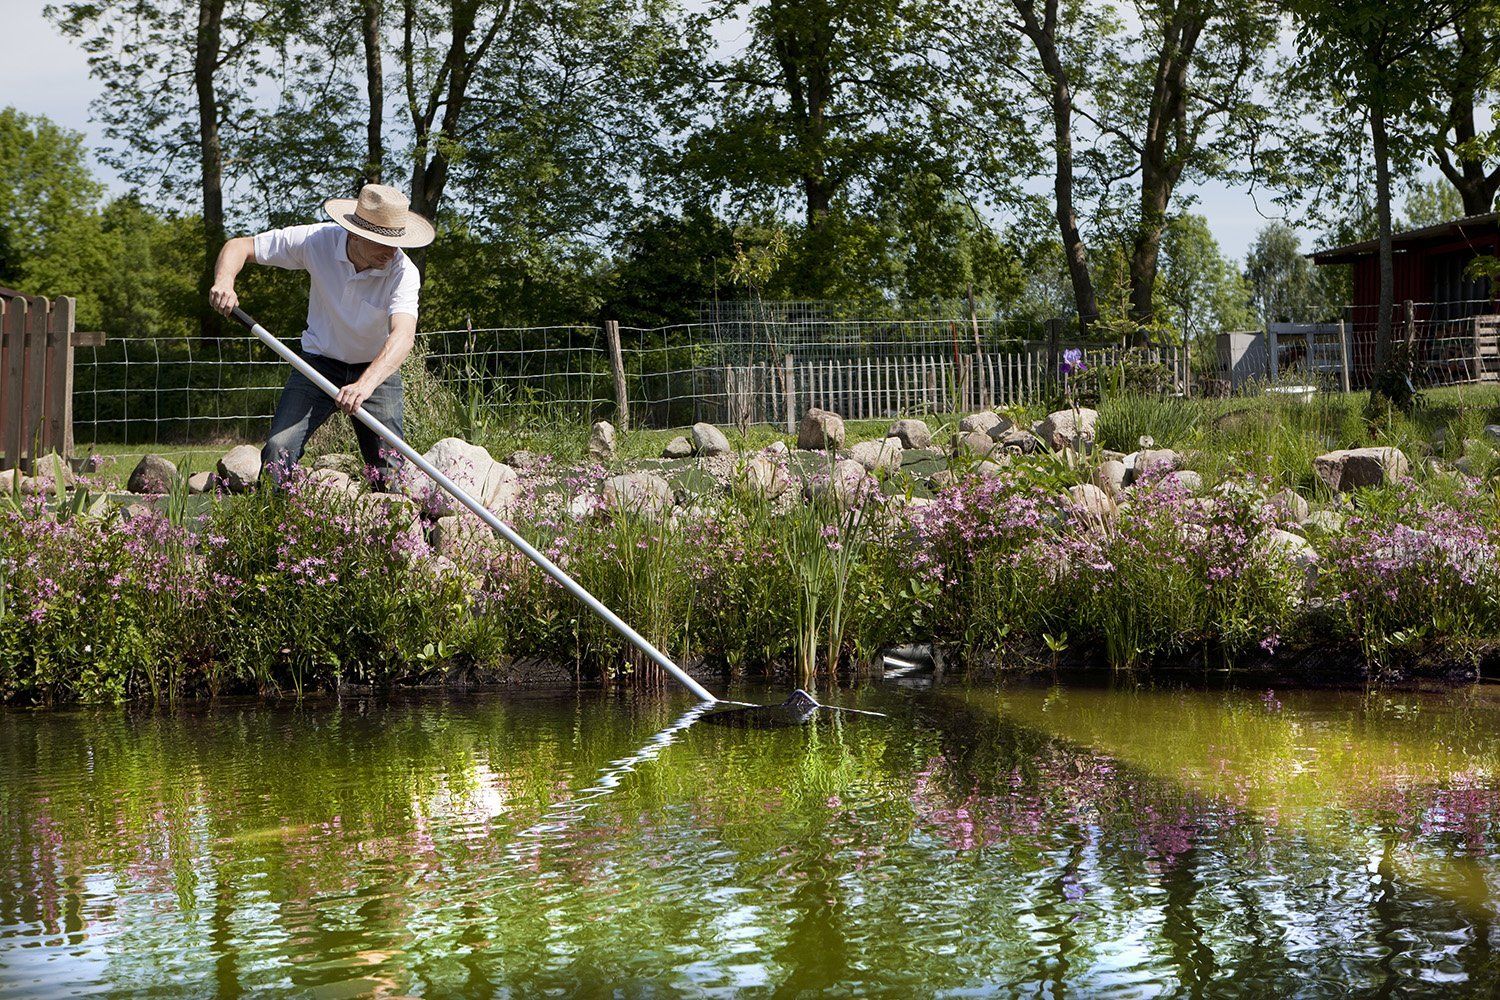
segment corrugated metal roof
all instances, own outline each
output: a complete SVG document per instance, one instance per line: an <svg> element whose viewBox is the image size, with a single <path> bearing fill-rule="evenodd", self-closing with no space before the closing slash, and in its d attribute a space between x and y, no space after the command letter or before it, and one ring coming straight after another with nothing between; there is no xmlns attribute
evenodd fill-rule
<svg viewBox="0 0 1500 1000"><path fill-rule="evenodd" d="M1500 218L1500 213L1493 212L1458 219L1392 234L1392 244L1414 243L1446 236L1465 237L1465 228L1475 228L1495 225ZM1348 263L1357 258L1378 251L1379 239L1371 239L1338 247L1315 251L1308 255L1318 264Z"/></svg>

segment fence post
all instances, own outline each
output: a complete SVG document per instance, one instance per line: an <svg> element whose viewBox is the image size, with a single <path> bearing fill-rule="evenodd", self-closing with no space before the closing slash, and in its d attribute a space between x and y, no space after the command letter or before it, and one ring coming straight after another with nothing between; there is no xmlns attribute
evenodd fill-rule
<svg viewBox="0 0 1500 1000"><path fill-rule="evenodd" d="M795 433L797 423L795 377L795 367L794 358L791 353L787 353L784 358L784 390L785 426L788 434Z"/></svg>
<svg viewBox="0 0 1500 1000"><path fill-rule="evenodd" d="M1183 399L1191 399L1192 365L1191 339L1184 337L1181 355L1181 365L1183 376Z"/></svg>
<svg viewBox="0 0 1500 1000"><path fill-rule="evenodd" d="M72 397L73 387L75 298L60 297L52 302L47 325L45 416L44 437L55 450L67 458L74 455L74 441L72 421Z"/></svg>
<svg viewBox="0 0 1500 1000"><path fill-rule="evenodd" d="M1344 393L1349 393L1351 389L1350 355L1345 322L1342 318L1338 321L1338 328L1337 332L1340 357L1341 388Z"/></svg>
<svg viewBox="0 0 1500 1000"><path fill-rule="evenodd" d="M1059 361L1059 344L1061 324L1061 320L1057 318L1048 320L1048 337L1046 347L1046 355L1044 379L1049 382L1056 377Z"/></svg>
<svg viewBox="0 0 1500 1000"><path fill-rule="evenodd" d="M1414 307L1412 300L1404 300L1403 305L1405 320L1405 341L1408 352L1408 363L1410 364L1412 360L1410 353L1414 345L1416 329L1415 330Z"/></svg>
<svg viewBox="0 0 1500 1000"><path fill-rule="evenodd" d="M1277 332L1268 324L1266 328L1266 345L1268 356L1268 363L1269 381L1274 386L1279 380L1279 348Z"/></svg>
<svg viewBox="0 0 1500 1000"><path fill-rule="evenodd" d="M0 425L5 429L0 444L5 449L5 467L20 469L24 442L23 416L25 357L25 335L30 304L26 298L16 297L5 302L4 324L0 334L5 343L5 369L0 375L5 387L4 413L0 413Z"/></svg>
<svg viewBox="0 0 1500 1000"><path fill-rule="evenodd" d="M620 431L629 431L629 415L626 378L624 369L619 324L618 320L605 320L604 327L609 346L616 401L616 421Z"/></svg>

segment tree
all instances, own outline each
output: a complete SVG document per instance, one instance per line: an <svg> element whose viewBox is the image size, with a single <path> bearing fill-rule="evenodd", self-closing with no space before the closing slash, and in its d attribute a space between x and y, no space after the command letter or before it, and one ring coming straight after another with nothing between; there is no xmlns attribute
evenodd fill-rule
<svg viewBox="0 0 1500 1000"><path fill-rule="evenodd" d="M1451 38L1459 19L1477 5L1477 0L1433 0L1419 4L1388 4L1382 0L1286 0L1295 21L1299 65L1292 81L1312 91L1331 92L1335 100L1356 107L1368 121L1370 150L1375 168L1375 206L1378 224L1379 302L1375 363L1377 374L1371 393L1403 407L1411 404L1412 392L1405 360L1392 348L1394 279L1391 237L1392 166L1422 144L1418 130L1412 127L1419 102L1435 89L1432 62L1423 58L1432 46Z"/></svg>
<svg viewBox="0 0 1500 1000"><path fill-rule="evenodd" d="M1488 131L1480 130L1478 112L1485 101L1493 99L1500 83L1500 3L1477 3L1460 13L1454 24L1449 46L1435 45L1432 55L1439 65L1432 78L1438 87L1428 95L1428 115L1433 125L1431 149L1435 163L1461 199L1462 215L1470 216L1490 213L1500 181L1500 122L1490 108Z"/></svg>
<svg viewBox="0 0 1500 1000"><path fill-rule="evenodd" d="M1464 210L1461 193L1445 179L1428 180L1410 183L1400 226L1404 229L1420 228L1454 220L1467 214Z"/></svg>
<svg viewBox="0 0 1500 1000"><path fill-rule="evenodd" d="M1266 75L1266 57L1276 38L1278 20L1274 6L1261 0L1136 0L1133 8L1143 27L1137 45L1118 51L1117 84L1096 89L1095 123L1103 136L1105 185L1132 175L1139 176L1129 262L1130 318L1139 336L1148 335L1157 321L1153 301L1162 234L1167 226L1176 189L1186 178L1236 178L1249 174L1248 167L1235 167L1248 161L1268 118L1262 84Z"/></svg>
<svg viewBox="0 0 1500 1000"><path fill-rule="evenodd" d="M1249 285L1251 302L1261 325L1272 322L1305 322L1326 319L1341 305L1328 281L1303 253L1297 233L1287 223L1277 222L1264 227L1258 234L1247 256L1245 278Z"/></svg>
<svg viewBox="0 0 1500 1000"><path fill-rule="evenodd" d="M41 291L28 286L28 278L47 261L67 252L69 238L91 215L103 189L86 166L82 134L61 128L45 117L24 114L11 107L0 109L0 284L24 287L25 291Z"/></svg>
<svg viewBox="0 0 1500 1000"><path fill-rule="evenodd" d="M947 131L951 126L939 74L928 57L935 9L928 0L729 0L720 9L694 17L677 64L685 111L676 123L684 134L681 165L690 201L726 204L731 216L745 217L800 208L804 264L798 294L827 296L839 279L824 262L844 255L835 239L858 239L885 196L900 189L909 175L926 172L953 177ZM700 66L698 53L713 48L713 27L743 15L751 28L748 46L732 57Z"/></svg>
<svg viewBox="0 0 1500 1000"><path fill-rule="evenodd" d="M1210 341L1219 332L1249 328L1255 319L1251 309L1251 289L1234 265L1224 257L1203 216L1186 212L1171 219L1163 232L1161 261L1157 292L1173 313L1169 319L1177 329L1179 342Z"/></svg>

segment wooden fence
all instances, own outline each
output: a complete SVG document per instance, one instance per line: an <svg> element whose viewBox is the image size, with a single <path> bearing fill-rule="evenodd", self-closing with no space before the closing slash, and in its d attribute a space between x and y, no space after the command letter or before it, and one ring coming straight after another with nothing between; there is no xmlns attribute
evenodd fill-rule
<svg viewBox="0 0 1500 1000"><path fill-rule="evenodd" d="M1056 352L1038 344L1013 352L952 355L907 355L803 361L788 353L780 365L765 363L725 367L718 373L705 371L706 395L724 400L720 420L732 424L774 423L792 430L809 407L830 410L848 419L881 419L910 414L949 413L1038 402L1056 377L1048 359ZM1091 366L1117 366L1127 354L1169 367L1180 386L1186 378L1186 356L1176 347L1139 352L1112 347L1085 349L1085 363Z"/></svg>
<svg viewBox="0 0 1500 1000"><path fill-rule="evenodd" d="M75 300L69 296L52 300L39 296L29 296L7 292L0 294L0 469L18 468L33 474L37 459L52 452L68 458L73 452L72 402L73 354L77 342L74 329ZM98 343L103 337L90 335L90 343Z"/></svg>

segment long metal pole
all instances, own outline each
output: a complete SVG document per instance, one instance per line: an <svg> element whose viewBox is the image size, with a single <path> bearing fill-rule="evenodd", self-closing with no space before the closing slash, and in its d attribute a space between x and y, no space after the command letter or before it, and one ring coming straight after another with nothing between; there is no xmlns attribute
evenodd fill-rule
<svg viewBox="0 0 1500 1000"><path fill-rule="evenodd" d="M654 662L665 670L702 701L717 704L720 700L703 687L547 557L420 455L361 406L352 415L420 469L597 615L609 624ZM339 389L241 309L236 307L232 312L235 319L331 398L337 398Z"/></svg>

